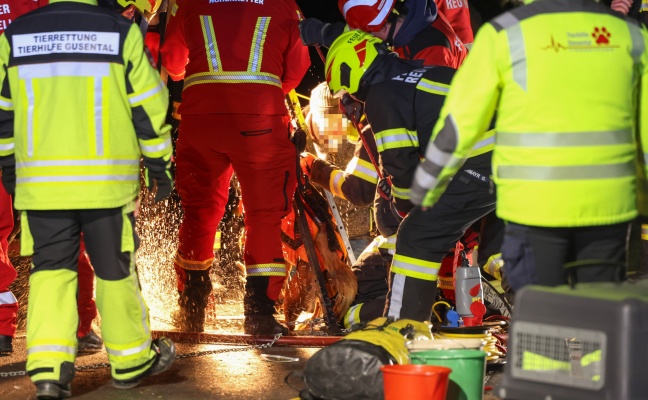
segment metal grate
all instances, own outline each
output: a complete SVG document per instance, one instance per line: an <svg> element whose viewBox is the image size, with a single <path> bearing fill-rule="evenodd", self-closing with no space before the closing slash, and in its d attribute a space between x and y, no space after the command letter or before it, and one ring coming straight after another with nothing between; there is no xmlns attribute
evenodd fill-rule
<svg viewBox="0 0 648 400"><path fill-rule="evenodd" d="M523 321L518 321L513 324L514 335L511 352L512 368L512 376L519 379L585 389L598 390L604 386L605 380L605 374L606 346L607 338L604 332L598 331L542 324Z"/></svg>

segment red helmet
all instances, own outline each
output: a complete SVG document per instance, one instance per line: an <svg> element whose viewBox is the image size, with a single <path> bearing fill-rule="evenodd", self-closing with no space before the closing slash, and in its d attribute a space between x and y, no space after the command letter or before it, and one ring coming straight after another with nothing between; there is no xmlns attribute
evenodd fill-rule
<svg viewBox="0 0 648 400"><path fill-rule="evenodd" d="M379 31L386 22L395 4L396 0L338 0L338 6L347 23L351 29L359 29L368 32L374 32Z"/></svg>

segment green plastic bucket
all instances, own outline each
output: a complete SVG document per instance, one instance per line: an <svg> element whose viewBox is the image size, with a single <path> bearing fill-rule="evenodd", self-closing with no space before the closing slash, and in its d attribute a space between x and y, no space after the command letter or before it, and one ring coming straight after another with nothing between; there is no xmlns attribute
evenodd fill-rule
<svg viewBox="0 0 648 400"><path fill-rule="evenodd" d="M483 398L484 384L484 379L486 367L486 353L480 350L470 349L458 349L454 350L441 350L419 351L409 353L413 364L418 364L444 366L452 369L446 397L447 400L480 400Z"/></svg>

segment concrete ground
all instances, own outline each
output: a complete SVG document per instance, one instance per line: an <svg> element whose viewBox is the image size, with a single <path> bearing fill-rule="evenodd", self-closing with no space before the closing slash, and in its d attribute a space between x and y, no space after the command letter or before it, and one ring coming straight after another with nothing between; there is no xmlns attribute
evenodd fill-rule
<svg viewBox="0 0 648 400"><path fill-rule="evenodd" d="M302 371L306 362L319 348L273 346L266 349L251 348L251 346L239 346L208 344L193 344L177 343L178 357L170 369L163 374L147 378L137 388L122 390L111 387L110 369L100 364L108 362L105 352L79 354L76 367L89 367L93 369L78 371L72 385L73 398L81 400L179 399L186 400L221 399L246 399L283 400L296 399L304 385L298 376L292 375ZM24 336L15 339L15 352L10 356L0 358L0 400L26 400L35 398L35 389L27 375L4 377L6 373L25 370L26 353ZM496 384L501 376L500 372L490 372L486 385ZM274 361L269 356L282 356L290 359L282 362ZM494 396L487 394L483 400L497 400Z"/></svg>
<svg viewBox="0 0 648 400"><path fill-rule="evenodd" d="M296 374L302 371L307 361L319 348L297 344L287 347L283 338L270 348L254 348L249 345L224 345L217 335L230 335L242 332L242 292L233 289L243 287L234 267L222 257L215 279L230 274L229 280L215 280L214 294L207 311L206 327L214 335L203 335L197 341L195 335L189 337L173 330L172 315L177 306L177 295L172 261L175 254L177 228L180 217L177 204L151 206L143 203L143 216L138 220L138 232L141 242L138 258L138 272L143 293L150 309L152 330L163 331L176 342L178 357L170 369L163 374L147 378L136 388L125 390L113 389L105 352L78 354L76 365L78 370L72 385L73 399L97 400L167 399L171 400L240 399L288 400L297 398L304 384ZM12 288L20 303L18 320L20 332L14 342L15 351L12 355L0 358L0 400L20 400L35 399L35 388L25 373L26 345L24 334L30 259L17 256L15 248L10 254L19 275ZM356 257L372 239L367 236L351 241ZM491 372L485 385L496 385L501 376L501 372ZM271 356L287 356L289 360L277 360ZM488 393L483 400L497 400ZM97 332L101 322L97 320L94 327ZM225 234L236 234L232 231L225 230Z"/></svg>

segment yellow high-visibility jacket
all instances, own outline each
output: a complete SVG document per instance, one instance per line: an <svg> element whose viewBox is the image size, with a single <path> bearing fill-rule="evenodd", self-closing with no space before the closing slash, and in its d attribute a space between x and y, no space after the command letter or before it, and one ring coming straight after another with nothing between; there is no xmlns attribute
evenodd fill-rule
<svg viewBox="0 0 648 400"><path fill-rule="evenodd" d="M550 227L571 227L613 224L631 220L637 213L637 162L645 157L638 143L648 140L648 73L647 32L636 23L591 0L540 0L503 14L481 27L468 58L454 78L431 143L439 149L437 164L442 168L430 184L424 205L433 204L472 147L480 139L497 109L496 138L493 160L493 177L497 187L497 214L502 219L526 225Z"/></svg>
<svg viewBox="0 0 648 400"><path fill-rule="evenodd" d="M51 0L49 4L14 21L0 38L0 163L5 166L12 162L15 155L17 181L14 207L24 210L91 209L120 207L134 200L139 192L139 162L143 154L146 167L161 171L168 168L172 150L169 126L165 124L168 102L168 92L158 73L149 63L139 28L113 11L99 7L95 0Z"/></svg>

